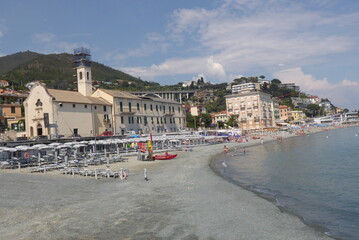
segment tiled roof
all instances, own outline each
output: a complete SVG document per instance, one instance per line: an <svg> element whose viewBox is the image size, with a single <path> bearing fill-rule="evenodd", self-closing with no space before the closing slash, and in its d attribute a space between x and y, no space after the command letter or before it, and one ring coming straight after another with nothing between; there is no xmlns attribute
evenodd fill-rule
<svg viewBox="0 0 359 240"><path fill-rule="evenodd" d="M107 105L111 105L110 103L106 101L101 98L89 97L84 96L80 93L75 91L71 91L52 89L47 89L48 93L54 98L54 101L61 102L81 103L92 104Z"/></svg>

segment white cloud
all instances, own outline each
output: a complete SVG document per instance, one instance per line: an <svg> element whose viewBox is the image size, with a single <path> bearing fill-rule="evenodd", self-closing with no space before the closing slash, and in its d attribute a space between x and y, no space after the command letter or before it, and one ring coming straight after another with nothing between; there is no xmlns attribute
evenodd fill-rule
<svg viewBox="0 0 359 240"><path fill-rule="evenodd" d="M122 70L130 74L135 76L139 76L144 79L152 80L157 76L171 75L182 74L187 74L202 73L208 76L218 78L223 80L226 76L225 71L223 67L220 63L216 62L212 56L205 58L201 58L177 59L170 59L158 65L153 65L149 67L123 68L119 68Z"/></svg>
<svg viewBox="0 0 359 240"><path fill-rule="evenodd" d="M222 65L219 63L214 61L213 56L210 56L207 61L207 71L208 75L220 78L221 79L225 78L226 74L223 65Z"/></svg>
<svg viewBox="0 0 359 240"><path fill-rule="evenodd" d="M359 101L359 83L345 79L337 83L330 82L327 78L320 79L316 79L313 75L305 74L301 68L293 68L276 72L273 76L279 79L285 83L294 83L301 87L301 91L313 94L317 94L323 98L329 98L334 105L342 106L353 109L359 107L354 105Z"/></svg>
<svg viewBox="0 0 359 240"><path fill-rule="evenodd" d="M53 41L54 41L55 37L55 35L51 33L36 33L34 34L33 35L33 40L34 42L43 43L49 43Z"/></svg>
<svg viewBox="0 0 359 240"><path fill-rule="evenodd" d="M337 33L335 29L356 27L359 22L359 14L355 13L349 14L329 14L323 10L309 10L302 3L282 0L278 1L250 0L224 0L219 7L209 10L201 8L191 9L178 9L174 11L168 27L168 38L151 33L146 36L148 40L155 39L160 39L161 43L167 43L168 48L173 46L182 47L187 51L181 59L168 59L157 65L145 67L139 67L138 71L146 74L144 78L148 77L161 76L184 73L195 74L199 72L204 72L221 79L240 73L252 71L259 68L276 71L284 66L288 68L296 66L302 66L325 61L326 56L349 51L355 46L354 31L341 31ZM142 46L137 49L119 55L121 60L131 56L140 56L139 52L146 55L155 54L159 49L151 48L151 51ZM203 67L203 59L207 59L212 55L216 62L208 62L207 69ZM320 1L310 3L319 6L329 5ZM187 70L183 68L184 63L190 63ZM170 63L179 62L177 66ZM134 72L137 68L131 68Z"/></svg>

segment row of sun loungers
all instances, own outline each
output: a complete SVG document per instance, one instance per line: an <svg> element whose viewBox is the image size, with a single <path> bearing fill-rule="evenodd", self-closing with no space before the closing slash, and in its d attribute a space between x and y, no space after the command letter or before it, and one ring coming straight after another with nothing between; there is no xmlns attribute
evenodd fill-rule
<svg viewBox="0 0 359 240"><path fill-rule="evenodd" d="M100 169L90 170L83 168L62 168L64 169L60 169L60 173L65 174L87 176L98 178L119 178L123 179L127 178L128 174L128 169L124 169L116 171L112 171L105 169Z"/></svg>

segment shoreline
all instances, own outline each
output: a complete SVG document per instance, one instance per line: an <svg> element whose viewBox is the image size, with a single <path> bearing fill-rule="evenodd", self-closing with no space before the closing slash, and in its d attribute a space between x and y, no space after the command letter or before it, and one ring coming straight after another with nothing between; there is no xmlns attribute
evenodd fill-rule
<svg viewBox="0 0 359 240"><path fill-rule="evenodd" d="M323 226L315 224L305 220L302 216L291 211L287 209L283 206L278 205L276 197L265 193L262 193L242 183L237 182L228 177L223 173L221 169L223 166L219 164L225 161L225 157L221 156L223 154L219 153L211 157L209 164L210 168L220 177L233 184L237 186L255 194L259 197L262 198L271 203L276 207L282 212L294 216L298 218L306 225L322 233L332 239L340 240L341 238L334 237L326 233L330 230ZM294 137L302 137L308 135L316 134L318 133L322 133L326 131L331 131L343 128L352 127L358 127L358 125L349 125L347 126L326 128L324 127L318 127L304 130L305 135L293 135L295 134L284 136L283 140ZM236 148L247 148L252 149L262 144L258 141L251 144L246 143L236 146ZM274 143L272 142L277 140L275 139L268 138L264 140L263 144L270 143Z"/></svg>
<svg viewBox="0 0 359 240"><path fill-rule="evenodd" d="M210 167L211 159L223 151L223 145L230 147L238 146L238 142L195 147L193 152L178 152L179 156L171 161L155 161L155 164L148 164L148 181L144 181L142 168L148 163L135 160L134 164L139 168L135 171L130 169L130 175L127 180L111 179L96 180L91 178L43 174L8 172L0 171L0 187L2 191L0 198L0 214L4 217L0 225L0 232L5 239L274 239L307 239L333 239L311 227L306 225L297 217L281 211L277 206L252 192L232 183L216 174ZM248 144L254 145L261 144L259 140L251 140ZM269 136L267 140L275 140Z"/></svg>

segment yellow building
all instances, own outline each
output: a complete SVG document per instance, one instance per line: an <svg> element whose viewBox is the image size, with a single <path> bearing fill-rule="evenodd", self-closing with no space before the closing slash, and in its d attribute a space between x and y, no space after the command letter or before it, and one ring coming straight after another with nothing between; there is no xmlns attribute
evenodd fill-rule
<svg viewBox="0 0 359 240"><path fill-rule="evenodd" d="M291 113L293 120L294 121L301 121L305 119L306 117L305 113L303 111L299 110L292 110Z"/></svg>

